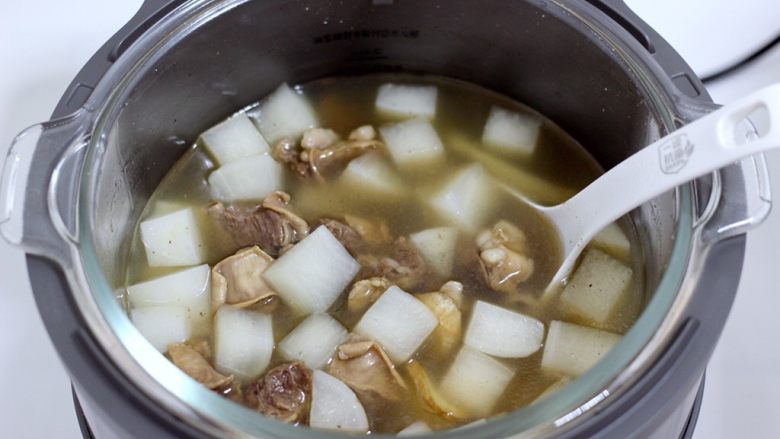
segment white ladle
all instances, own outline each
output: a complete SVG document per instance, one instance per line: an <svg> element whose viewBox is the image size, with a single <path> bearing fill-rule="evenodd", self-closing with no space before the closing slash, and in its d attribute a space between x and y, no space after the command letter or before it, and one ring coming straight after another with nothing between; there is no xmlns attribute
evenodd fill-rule
<svg viewBox="0 0 780 439"><path fill-rule="evenodd" d="M548 291L558 288L567 277L582 250L599 231L634 208L675 187L749 156L780 147L780 84L775 84L725 106L681 128L649 145L611 169L564 203L549 207L541 206L518 194L521 199L546 217L557 229L562 243L564 260L548 286ZM739 137L738 125L751 115L760 111L766 112L769 122L766 132L752 138Z"/></svg>

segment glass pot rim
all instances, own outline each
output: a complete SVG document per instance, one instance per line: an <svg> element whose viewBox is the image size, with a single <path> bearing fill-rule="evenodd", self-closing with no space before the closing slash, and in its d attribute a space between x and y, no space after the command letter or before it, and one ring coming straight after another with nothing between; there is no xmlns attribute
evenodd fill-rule
<svg viewBox="0 0 780 439"><path fill-rule="evenodd" d="M71 279L80 309L89 308L87 322L119 369L152 400L194 426L212 433L235 436L315 438L320 437L343 438L343 434L311 430L271 420L215 394L188 377L150 345L132 324L100 267L93 236L96 183L108 135L121 109L124 97L144 68L200 25L247 0L224 0L215 2L196 0L180 6L151 28L123 54L98 85L85 108L91 114L91 134L79 187L78 214L79 243L74 256ZM629 386L641 364L635 364L638 359L647 362L653 355L645 355L652 340L656 341L655 351L662 347L657 330L663 326L673 327L676 323L669 311L678 296L694 246L693 192L687 184L677 190L677 212L676 237L669 262L657 289L634 325L596 367L571 382L566 388L536 403L496 418L478 426L436 433L437 437L463 438L504 436L541 437L560 432L582 421L589 410L597 405L609 404L614 398L608 398ZM549 0L561 17L599 36L600 43L615 50L615 61L628 64L646 95L652 98L651 105L660 125L667 131L673 130L677 118L670 84L658 66L642 57L636 43L625 36L617 35L584 5Z"/></svg>

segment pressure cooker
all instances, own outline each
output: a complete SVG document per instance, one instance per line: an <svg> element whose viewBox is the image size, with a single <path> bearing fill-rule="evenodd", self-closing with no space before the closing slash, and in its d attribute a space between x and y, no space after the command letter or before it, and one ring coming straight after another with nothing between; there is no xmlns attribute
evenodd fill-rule
<svg viewBox="0 0 780 439"><path fill-rule="evenodd" d="M389 72L436 74L476 83L526 103L554 121L581 143L605 169L611 167L645 145L717 108L692 70L662 38L618 0L349 0L213 0L146 0L139 12L90 59L64 93L49 121L30 127L16 138L4 165L2 185L2 235L25 251L31 285L43 322L71 378L84 437L208 438L213 437L310 438L344 436L290 426L266 418L204 389L165 359L132 326L120 301L130 238L147 199L171 166L206 128L271 91L279 82L298 83L329 76ZM766 165L759 155L677 188L632 211L631 216L639 232L648 294L644 311L623 339L599 364L553 396L480 425L435 434L443 438L515 437L520 438L688 438L693 432L703 389L705 368L734 299L744 258L745 233L767 215L770 204ZM756 134L747 126L745 136Z"/></svg>

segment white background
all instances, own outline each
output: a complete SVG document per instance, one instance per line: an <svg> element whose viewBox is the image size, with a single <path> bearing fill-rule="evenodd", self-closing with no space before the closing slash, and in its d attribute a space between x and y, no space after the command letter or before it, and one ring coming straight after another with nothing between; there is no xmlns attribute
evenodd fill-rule
<svg viewBox="0 0 780 439"><path fill-rule="evenodd" d="M780 213L776 208L766 223L748 236L748 252L738 297L708 370L703 408L695 435L695 439L780 438L780 320L777 315L780 304L777 271L780 258ZM137 10L141 0L62 0L3 1L0 7L0 152L9 144L15 134L30 124L46 120L70 81L91 55ZM32 297L21 252L0 243L0 438L80 438L73 410L68 380L45 332ZM751 52L780 32L780 4L775 0L627 0L628 4L672 43L700 75L710 73ZM739 73L709 85L716 102L723 103L772 82L780 82L780 46ZM780 151L768 155L774 176L773 191L780 200Z"/></svg>

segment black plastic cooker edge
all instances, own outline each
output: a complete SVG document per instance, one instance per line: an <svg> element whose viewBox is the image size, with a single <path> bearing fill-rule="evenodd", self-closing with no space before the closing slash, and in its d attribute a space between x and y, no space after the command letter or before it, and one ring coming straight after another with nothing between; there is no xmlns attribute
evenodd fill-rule
<svg viewBox="0 0 780 439"><path fill-rule="evenodd" d="M689 438L692 433L702 393L704 369L725 322L736 292L740 274L734 267L741 267L745 248L745 235L739 235L716 243L709 253L703 270L713 275L702 278L696 289L704 294L696 294L685 323L676 340L652 368L631 387L588 423L566 433L564 437L625 438L640 437L662 423L685 397L683 390L693 388L699 382L695 403L681 437ZM30 280L37 306L50 338L74 382L80 397L88 395L90 409L117 432L132 437L164 438L169 437L207 437L204 433L158 409L124 376L116 369L89 332L70 293L64 274L57 264L43 257L28 254L26 258ZM179 0L145 0L136 15L101 47L76 76L55 108L51 118L59 118L78 110L111 65L129 45L157 21L185 1ZM611 19L615 26L623 28L656 60L677 87L681 95L703 103L712 103L701 81L675 50L620 0L584 0ZM87 424L80 415L80 423L85 437L92 437ZM78 398L74 398L77 412L81 415Z"/></svg>

